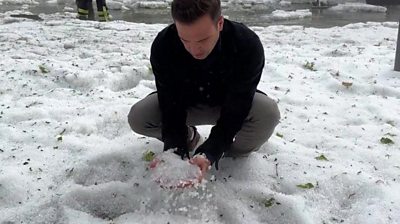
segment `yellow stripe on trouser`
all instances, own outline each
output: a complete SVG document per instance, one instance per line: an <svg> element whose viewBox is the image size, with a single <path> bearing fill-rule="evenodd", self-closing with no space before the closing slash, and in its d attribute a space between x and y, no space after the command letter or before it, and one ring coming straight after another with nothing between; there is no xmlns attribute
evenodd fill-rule
<svg viewBox="0 0 400 224"><path fill-rule="evenodd" d="M89 10L85 10L85 9L78 8L78 13L82 15L88 15L89 14Z"/></svg>
<svg viewBox="0 0 400 224"><path fill-rule="evenodd" d="M104 6L103 7L102 11L98 11L99 20L102 21L109 21L109 16L107 8Z"/></svg>
<svg viewBox="0 0 400 224"><path fill-rule="evenodd" d="M84 9L78 8L78 14L77 18L83 20L87 20L89 17L89 11Z"/></svg>

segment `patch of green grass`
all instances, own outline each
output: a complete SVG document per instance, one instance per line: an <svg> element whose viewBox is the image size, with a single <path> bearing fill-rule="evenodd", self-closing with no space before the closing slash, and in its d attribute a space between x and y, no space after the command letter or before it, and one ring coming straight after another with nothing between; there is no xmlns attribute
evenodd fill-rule
<svg viewBox="0 0 400 224"><path fill-rule="evenodd" d="M305 183L307 184L303 184L295 185L298 187L304 189L310 189L314 188L314 185L311 183Z"/></svg>
<svg viewBox="0 0 400 224"><path fill-rule="evenodd" d="M380 140L381 143L384 144L394 144L394 141L391 139L386 137L382 137Z"/></svg>
<svg viewBox="0 0 400 224"><path fill-rule="evenodd" d="M263 200L262 203L264 206L268 208L269 207L273 206L275 204L281 204L278 202L272 197L273 198L265 199Z"/></svg>
<svg viewBox="0 0 400 224"><path fill-rule="evenodd" d="M323 154L319 155L321 156L315 157L316 160L325 161L329 161Z"/></svg>
<svg viewBox="0 0 400 224"><path fill-rule="evenodd" d="M315 66L315 63L314 62L310 62L306 61L306 62L303 66L304 68L312 71L317 71L314 66Z"/></svg>
<svg viewBox="0 0 400 224"><path fill-rule="evenodd" d="M43 65L39 65L39 68L42 73L45 73L43 74L49 73L49 70Z"/></svg>
<svg viewBox="0 0 400 224"><path fill-rule="evenodd" d="M143 155L142 159L145 161L149 162L153 160L155 156L155 153L150 150L148 150L144 152Z"/></svg>

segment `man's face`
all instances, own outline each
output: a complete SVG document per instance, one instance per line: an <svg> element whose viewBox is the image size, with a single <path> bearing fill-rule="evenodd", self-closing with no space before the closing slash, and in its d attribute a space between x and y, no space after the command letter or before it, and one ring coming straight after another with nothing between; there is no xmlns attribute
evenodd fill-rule
<svg viewBox="0 0 400 224"><path fill-rule="evenodd" d="M206 58L210 54L217 42L219 37L219 33L223 27L223 18L221 15L216 24L211 18L208 14L206 14L190 24L181 23L178 21L174 21L177 28L178 34L185 48L195 59L202 60Z"/></svg>

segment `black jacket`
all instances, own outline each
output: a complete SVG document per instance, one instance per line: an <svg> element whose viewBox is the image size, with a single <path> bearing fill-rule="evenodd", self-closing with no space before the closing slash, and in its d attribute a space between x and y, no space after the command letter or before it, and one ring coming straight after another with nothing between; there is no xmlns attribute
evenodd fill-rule
<svg viewBox="0 0 400 224"><path fill-rule="evenodd" d="M264 51L261 43L257 35L244 25L225 19L223 29L220 33L220 37L216 45L208 57L203 60L195 60L185 49L179 38L174 24L170 25L161 31L153 42L151 50L151 63L155 78L160 108L162 112L162 139L169 148L186 147L187 134L186 117L186 109L197 104L204 104L212 106L218 105L222 106L220 117L216 125L212 128L209 139L215 139L229 145L233 142L233 138L240 129L251 107L252 101L264 67Z"/></svg>

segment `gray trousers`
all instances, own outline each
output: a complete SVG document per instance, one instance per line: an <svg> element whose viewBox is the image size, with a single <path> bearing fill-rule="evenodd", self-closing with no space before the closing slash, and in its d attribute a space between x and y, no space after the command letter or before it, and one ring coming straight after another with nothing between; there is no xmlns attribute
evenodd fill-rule
<svg viewBox="0 0 400 224"><path fill-rule="evenodd" d="M259 149L261 145L265 143L273 133L274 129L279 122L280 117L280 113L276 102L264 94L256 92L253 101L251 109L240 130L236 135L230 150L226 156L246 156L251 152ZM139 134L155 138L161 140L161 130L162 126L161 119L161 112L159 108L157 93L149 95L134 105L133 105L128 116L128 121L133 131ZM187 109L187 126L208 125L215 125L218 119L219 119L221 107L220 106L214 107L203 105L199 105Z"/></svg>

